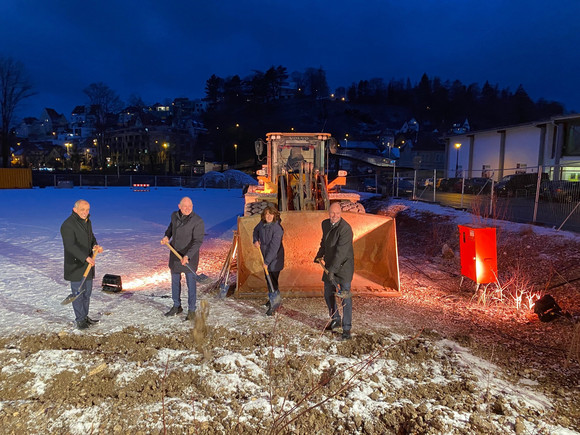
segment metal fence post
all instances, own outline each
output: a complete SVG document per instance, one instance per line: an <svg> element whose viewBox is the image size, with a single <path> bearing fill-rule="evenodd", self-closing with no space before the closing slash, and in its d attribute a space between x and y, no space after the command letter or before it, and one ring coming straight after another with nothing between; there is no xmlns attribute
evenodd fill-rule
<svg viewBox="0 0 580 435"><path fill-rule="evenodd" d="M395 167L396 163L394 161L393 164L393 172L392 189L392 195L394 198L395 194L395 185L396 171Z"/></svg>
<svg viewBox="0 0 580 435"><path fill-rule="evenodd" d="M493 215L493 210L494 192L494 179L492 176L491 183L490 201L489 208L489 216L492 217Z"/></svg>
<svg viewBox="0 0 580 435"><path fill-rule="evenodd" d="M538 165L538 173L536 190L533 215L532 220L533 223L537 222L536 221L539 202L539 197L543 168L541 164L539 167Z"/></svg>
<svg viewBox="0 0 580 435"><path fill-rule="evenodd" d="M434 169L433 172L433 202L436 202L436 169Z"/></svg>
<svg viewBox="0 0 580 435"><path fill-rule="evenodd" d="M460 207L463 208L464 193L465 181L465 172L463 172L462 182L461 197Z"/></svg>

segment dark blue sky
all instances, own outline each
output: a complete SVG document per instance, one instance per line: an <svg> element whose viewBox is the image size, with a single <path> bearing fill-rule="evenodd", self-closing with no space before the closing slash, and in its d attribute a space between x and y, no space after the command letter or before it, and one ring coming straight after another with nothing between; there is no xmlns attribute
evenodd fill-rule
<svg viewBox="0 0 580 435"><path fill-rule="evenodd" d="M155 0L100 0L96 1L44 0L3 0L0 5L0 54L23 62L38 95L24 102L18 116L39 116L42 107L51 107L69 117L74 105L87 103L83 89L91 83L102 82L117 92L123 100L136 93L148 104L178 97L200 98L204 96L205 81L213 74L223 77L239 74L242 78L256 70L264 71L271 66L283 65L291 72L313 67L324 67L331 90L360 80L379 77L385 80L410 78L416 84L424 72L433 77L483 85L486 80L513 91L522 84L532 99L543 98L562 102L568 111L580 112L580 87L577 82L580 69L580 33L579 29L580 1L576 0L476 0L283 0Z"/></svg>

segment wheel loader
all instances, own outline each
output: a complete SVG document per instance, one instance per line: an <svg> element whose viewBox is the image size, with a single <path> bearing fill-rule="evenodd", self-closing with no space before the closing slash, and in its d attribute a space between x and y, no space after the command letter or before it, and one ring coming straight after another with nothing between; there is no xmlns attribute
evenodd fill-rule
<svg viewBox="0 0 580 435"><path fill-rule="evenodd" d="M354 235L355 273L351 290L353 295L368 294L383 296L400 294L400 285L395 222L393 218L365 213L358 193L340 190L346 183L346 171L340 171L335 179L328 181L328 156L335 151L337 142L329 133L288 133L275 132L266 134L266 140L259 139L254 143L258 158L265 162L257 173L259 183L248 187L245 197L244 217L238 218L237 243L237 268L236 297L254 297L268 292L259 253L253 245L253 230L259 221L261 213L268 204L274 204L280 212L282 225L284 229L285 266L279 277L280 290L283 296L323 296L322 269L314 260L322 235L321 222L328 217L328 209L331 203L340 201L343 218L352 226Z"/></svg>

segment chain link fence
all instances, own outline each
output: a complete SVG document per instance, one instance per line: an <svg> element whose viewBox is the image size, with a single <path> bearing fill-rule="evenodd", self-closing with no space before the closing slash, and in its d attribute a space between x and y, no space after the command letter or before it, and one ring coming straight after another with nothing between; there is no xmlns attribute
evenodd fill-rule
<svg viewBox="0 0 580 435"><path fill-rule="evenodd" d="M486 168L478 171L472 170L468 175L460 172L459 177L446 178L441 176L443 171L411 170L381 170L347 178L347 188L363 192L377 193L389 197L404 197L416 200L439 203L446 206L467 210L479 216L547 226L553 228L580 232L580 166L543 166L532 167L528 166L501 170Z"/></svg>
<svg viewBox="0 0 580 435"><path fill-rule="evenodd" d="M171 176L149 175L105 175L83 174L54 174L38 172L33 172L33 186L38 187L73 188L74 187L133 187L136 185L148 185L152 188L163 187L175 187L190 188L205 187L201 176Z"/></svg>

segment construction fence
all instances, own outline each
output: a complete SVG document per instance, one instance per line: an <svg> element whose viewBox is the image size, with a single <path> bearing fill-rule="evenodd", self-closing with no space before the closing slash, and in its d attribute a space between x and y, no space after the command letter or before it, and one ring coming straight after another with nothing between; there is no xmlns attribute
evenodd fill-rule
<svg viewBox="0 0 580 435"><path fill-rule="evenodd" d="M349 177L347 186L361 192L368 192L396 198L403 197L415 200L431 202L460 209L468 210L482 217L487 217L546 226L558 229L580 232L580 166L543 166L512 168L500 170L487 169L479 171L471 171L470 179L460 172L459 177L447 178L437 176L443 171L412 170L408 171L381 171L359 176Z"/></svg>

